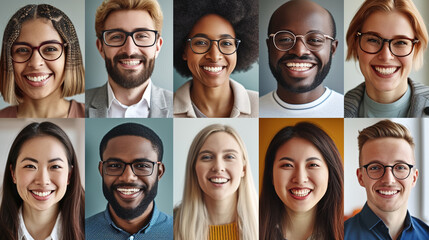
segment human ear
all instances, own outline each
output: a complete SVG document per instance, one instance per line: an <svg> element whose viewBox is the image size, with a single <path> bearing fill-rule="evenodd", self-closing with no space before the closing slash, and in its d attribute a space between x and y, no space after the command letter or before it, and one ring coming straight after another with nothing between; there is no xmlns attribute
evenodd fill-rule
<svg viewBox="0 0 429 240"><path fill-rule="evenodd" d="M12 165L10 165L10 169L12 177L14 183L16 184L16 179L15 174L12 168Z"/></svg>
<svg viewBox="0 0 429 240"><path fill-rule="evenodd" d="M165 167L163 163L162 162L158 164L158 174L157 178L158 176L158 181L160 180L165 172Z"/></svg>
<svg viewBox="0 0 429 240"><path fill-rule="evenodd" d="M416 184L418 177L419 173L417 168L412 175L412 182L413 180L412 185L413 188Z"/></svg>
<svg viewBox="0 0 429 240"><path fill-rule="evenodd" d="M362 187L365 187L362 177L362 172L361 168L357 168L356 173L359 183Z"/></svg>
<svg viewBox="0 0 429 240"><path fill-rule="evenodd" d="M333 42L332 40L331 48L331 52L332 56L334 56L338 45L338 40L334 40Z"/></svg>
<svg viewBox="0 0 429 240"><path fill-rule="evenodd" d="M103 44L101 40L97 38L96 42L96 46L99 52L103 59L105 59L105 55L103 49Z"/></svg>
<svg viewBox="0 0 429 240"><path fill-rule="evenodd" d="M102 178L103 176L103 166L102 168L103 162L101 161L99 161L99 167L98 165L100 175L101 175Z"/></svg>
<svg viewBox="0 0 429 240"><path fill-rule="evenodd" d="M163 44L163 38L161 37L159 37L155 44L156 44L155 58L157 58L161 49L161 48Z"/></svg>

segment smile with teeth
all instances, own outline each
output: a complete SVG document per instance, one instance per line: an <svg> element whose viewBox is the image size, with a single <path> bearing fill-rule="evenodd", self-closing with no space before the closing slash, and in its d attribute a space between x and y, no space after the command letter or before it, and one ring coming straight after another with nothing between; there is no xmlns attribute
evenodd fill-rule
<svg viewBox="0 0 429 240"><path fill-rule="evenodd" d="M46 79L50 76L48 73L47 75L37 76L32 76L26 75L26 78L31 81L36 82L40 82Z"/></svg>
<svg viewBox="0 0 429 240"><path fill-rule="evenodd" d="M222 67L215 67L203 66L203 69L210 72L216 72L214 73L219 72L224 68Z"/></svg>
<svg viewBox="0 0 429 240"><path fill-rule="evenodd" d="M383 195L393 195L399 192L400 191L395 190L387 191L382 190L378 190L379 193Z"/></svg>
<svg viewBox="0 0 429 240"><path fill-rule="evenodd" d="M315 64L307 63L299 63L289 62L285 64L287 65L286 66L292 70L297 71L306 71L313 67L314 65Z"/></svg>
<svg viewBox="0 0 429 240"><path fill-rule="evenodd" d="M136 65L140 64L140 60L121 60L120 62L125 65L135 66Z"/></svg>
<svg viewBox="0 0 429 240"><path fill-rule="evenodd" d="M311 191L310 189L290 189L290 192L294 195L298 196L299 197L304 197L308 195Z"/></svg>
<svg viewBox="0 0 429 240"><path fill-rule="evenodd" d="M140 191L140 189L138 188L117 188L117 192L118 191L122 194L127 195L131 195L136 193Z"/></svg>
<svg viewBox="0 0 429 240"><path fill-rule="evenodd" d="M35 191L31 191L32 193L36 195L41 197L45 197L51 194L53 191L47 191L43 192Z"/></svg>
<svg viewBox="0 0 429 240"><path fill-rule="evenodd" d="M394 73L397 69L397 67L381 67L377 66L373 68L379 73L383 75L388 75Z"/></svg>
<svg viewBox="0 0 429 240"><path fill-rule="evenodd" d="M216 184L223 184L229 181L229 179L223 178L210 178L209 181Z"/></svg>

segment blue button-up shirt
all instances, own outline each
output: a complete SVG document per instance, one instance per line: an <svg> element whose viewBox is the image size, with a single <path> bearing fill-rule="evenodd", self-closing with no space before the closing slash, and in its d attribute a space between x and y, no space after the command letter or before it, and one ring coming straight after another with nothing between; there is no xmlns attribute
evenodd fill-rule
<svg viewBox="0 0 429 240"><path fill-rule="evenodd" d="M392 239L389 233L389 229L384 223L369 207L366 203L361 211L353 217L347 220L344 225L345 240L358 240L363 239L370 240L374 239L381 240L388 240ZM429 226L422 221L416 218L412 217L408 211L404 223L404 227L397 240L418 240L429 239Z"/></svg>
<svg viewBox="0 0 429 240"><path fill-rule="evenodd" d="M116 225L111 218L108 207L107 206L106 210L88 218L85 221L85 235L87 240L99 240L103 239L114 240L133 240L152 239L173 240L173 218L165 213L159 211L154 202L154 207L150 221L150 222L136 233L130 234Z"/></svg>

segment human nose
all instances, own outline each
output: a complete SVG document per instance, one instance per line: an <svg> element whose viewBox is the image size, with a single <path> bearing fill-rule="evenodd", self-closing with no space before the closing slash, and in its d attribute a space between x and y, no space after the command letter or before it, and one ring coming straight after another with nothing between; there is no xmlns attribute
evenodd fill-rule
<svg viewBox="0 0 429 240"><path fill-rule="evenodd" d="M207 53L206 54L206 58L210 59L215 62L216 62L222 58L223 54L223 53L220 52L219 47L219 42L214 41L210 42L212 43Z"/></svg>
<svg viewBox="0 0 429 240"><path fill-rule="evenodd" d="M214 172L223 172L225 169L224 161L221 159L217 158L213 163L212 168L211 170Z"/></svg>
<svg viewBox="0 0 429 240"><path fill-rule="evenodd" d="M50 183L50 177L47 169L39 169L37 172L35 182L39 185L49 185Z"/></svg>
<svg viewBox="0 0 429 240"><path fill-rule="evenodd" d="M304 183L308 181L308 176L307 172L305 168L298 167L294 172L294 173L292 181L299 184Z"/></svg>
<svg viewBox="0 0 429 240"><path fill-rule="evenodd" d="M289 50L289 52L294 54L298 56L309 55L310 53L310 51L305 44L305 36L297 35L295 38L295 43L293 47Z"/></svg>
<svg viewBox="0 0 429 240"><path fill-rule="evenodd" d="M384 42L383 43L382 48L378 54L379 58L383 60L388 60L394 58L394 56L390 49L390 43L386 41Z"/></svg>
<svg viewBox="0 0 429 240"><path fill-rule="evenodd" d="M137 177L134 173L131 167L131 165L126 165L124 171L120 177L120 181L121 180L124 182L131 182L136 180L137 178Z"/></svg>
<svg viewBox="0 0 429 240"><path fill-rule="evenodd" d="M385 171L383 176L381 180L383 181L381 182L387 183L391 183L396 181L396 179L394 175L393 174L393 167L391 166L387 166L386 168L385 166Z"/></svg>
<svg viewBox="0 0 429 240"><path fill-rule="evenodd" d="M125 51L128 55L131 55L137 52L138 50L138 46L136 46L133 39L131 35L129 37L128 35L126 39L123 47Z"/></svg>
<svg viewBox="0 0 429 240"><path fill-rule="evenodd" d="M30 57L29 62L29 66L36 68L39 66L43 65L44 61L45 61L41 55L39 51L39 48L33 48L32 51L32 55Z"/></svg>

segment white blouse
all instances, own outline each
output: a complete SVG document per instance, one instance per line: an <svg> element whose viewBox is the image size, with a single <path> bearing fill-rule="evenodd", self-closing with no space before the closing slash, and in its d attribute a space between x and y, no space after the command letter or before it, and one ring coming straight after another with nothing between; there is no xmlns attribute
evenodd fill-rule
<svg viewBox="0 0 429 240"><path fill-rule="evenodd" d="M20 225L18 231L18 239L21 240L34 240L34 239L29 233L25 225L22 214L22 207L21 207L18 214L19 218ZM44 240L60 240L62 226L61 225L61 213L59 213L56 222L52 231L48 237Z"/></svg>

